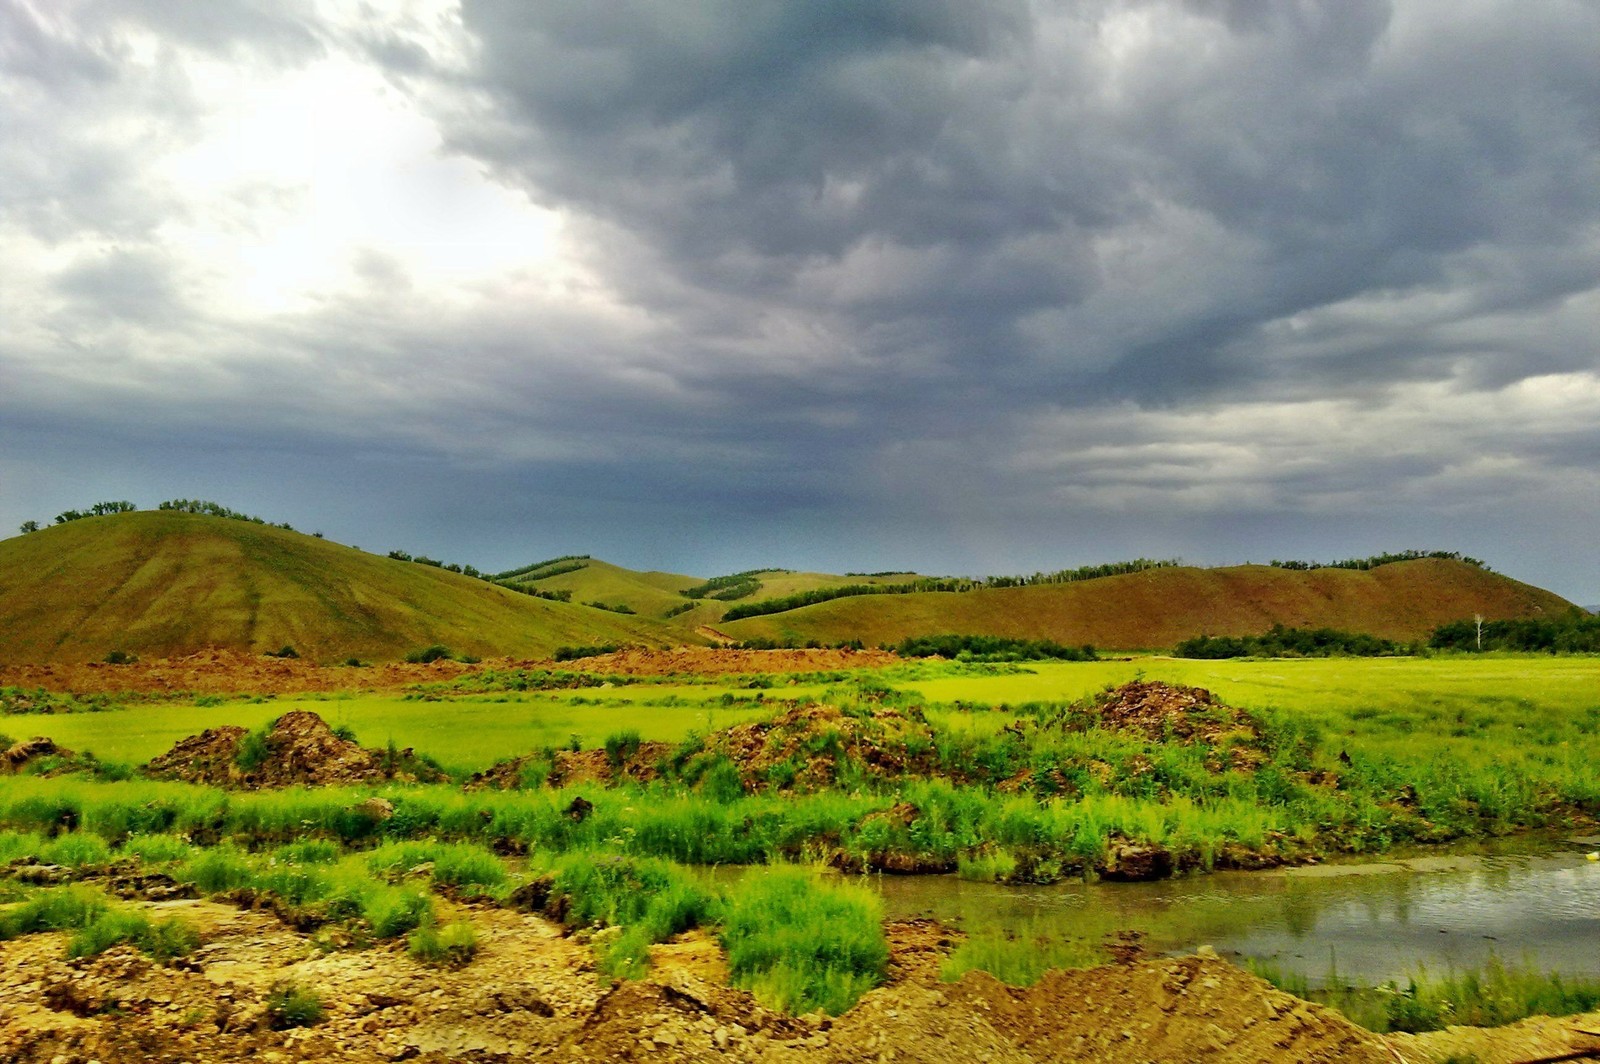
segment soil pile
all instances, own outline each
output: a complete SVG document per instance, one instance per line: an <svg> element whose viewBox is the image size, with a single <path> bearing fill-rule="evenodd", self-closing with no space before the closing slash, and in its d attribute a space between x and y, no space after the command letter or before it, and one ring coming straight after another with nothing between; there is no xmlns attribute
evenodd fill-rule
<svg viewBox="0 0 1600 1064"><path fill-rule="evenodd" d="M468 790L481 788L520 789L540 780L551 788L583 783L609 784L627 781L647 783L659 777L659 764L676 749L672 743L647 741L614 754L602 749L573 751L561 750L547 755L537 753L499 763L471 777L466 784Z"/></svg>
<svg viewBox="0 0 1600 1064"><path fill-rule="evenodd" d="M1221 702L1205 689L1154 681L1132 681L1096 697L1085 709L1070 711L1061 722L1068 727L1098 727L1130 735L1152 743L1174 742L1205 745L1214 751L1207 759L1207 766L1213 773L1233 769L1252 771L1269 759L1259 724L1250 714Z"/></svg>
<svg viewBox="0 0 1600 1064"><path fill-rule="evenodd" d="M865 775L884 778L930 773L937 763L930 729L919 713L880 708L870 712L846 713L834 707L807 704L789 707L771 719L744 723L711 734L699 752L681 759L680 771L697 778L694 762L729 761L736 767L745 791L807 792L839 784L848 767ZM575 783L648 782L660 777L663 764L681 753L681 748L670 743L644 742L622 750L555 751L506 761L472 777L467 787L520 788L541 783L553 787Z"/></svg>
<svg viewBox="0 0 1600 1064"><path fill-rule="evenodd" d="M406 782L438 778L442 775L419 763L409 748L391 757L384 752L366 749L335 734L317 714L296 709L279 717L265 734L256 738L237 725L211 729L178 742L171 750L148 763L147 772L154 776L217 786L240 787L320 786L394 780Z"/></svg>
<svg viewBox="0 0 1600 1064"><path fill-rule="evenodd" d="M179 901L150 907L163 915L180 914L200 928L202 947L177 967L159 967L124 946L87 960L66 960L64 934L31 935L0 944L0 1059L21 1064L97 1060L105 1064L190 1061L329 1062L348 1064L401 1060L503 1064L531 1059L814 1062L986 1060L998 1062L1089 1061L1393 1061L1381 1040L1318 1006L1299 1001L1211 955L1049 974L1032 989L1011 988L976 972L951 985L936 981L937 928L890 926L894 983L867 994L856 1008L840 1017L779 1015L726 983L715 941L699 932L653 949L649 978L605 989L596 981L591 950L540 917L487 908L469 913L480 934L478 957L459 971L423 967L397 947L325 953L268 915L205 902ZM307 1028L274 1030L273 989L292 985L319 994L324 1018Z"/></svg>
<svg viewBox="0 0 1600 1064"><path fill-rule="evenodd" d="M884 779L931 773L936 761L931 730L919 713L883 708L849 714L831 706L797 705L772 718L737 725L716 734L708 744L707 753L725 756L738 766L747 790L809 791L840 783L841 770L848 764L865 775Z"/></svg>

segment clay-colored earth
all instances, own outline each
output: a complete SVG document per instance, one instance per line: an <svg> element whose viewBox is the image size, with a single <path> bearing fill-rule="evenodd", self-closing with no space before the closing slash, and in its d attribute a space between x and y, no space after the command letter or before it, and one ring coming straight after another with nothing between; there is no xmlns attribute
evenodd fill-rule
<svg viewBox="0 0 1600 1064"><path fill-rule="evenodd" d="M631 649L565 663L543 660L493 659L470 665L447 659L426 664L386 663L362 667L322 666L300 659L282 659L226 650L208 650L181 657L115 665L101 663L12 665L0 667L0 686L85 694L130 692L144 694L292 694L327 691L391 691L422 683L435 683L490 669L538 669L632 676L712 676L811 672L884 667L901 660L889 652L821 649L756 651L700 647L683 647L666 650Z"/></svg>
<svg viewBox="0 0 1600 1064"><path fill-rule="evenodd" d="M0 944L0 1060L28 1064L257 1060L266 1064L289 1062L605 1060L939 1061L1393 1061L1382 1040L1326 1010L1285 995L1213 956L1159 960L1049 974L1034 988L1014 990L976 972L951 985L938 982L938 965L952 937L927 920L891 925L892 980L841 1017L787 1017L762 1008L747 993L727 986L720 948L701 932L655 948L651 976L640 982L602 987L588 947L542 918L489 907L470 911L481 938L478 959L458 971L424 967L396 946L325 952L269 914L191 899L150 905L163 914L181 913L201 930L202 947L177 967L161 968L125 946L89 960L67 961L61 934L34 935ZM265 1001L273 988L288 982L318 990L327 1008L323 1021L307 1029L271 1030Z"/></svg>

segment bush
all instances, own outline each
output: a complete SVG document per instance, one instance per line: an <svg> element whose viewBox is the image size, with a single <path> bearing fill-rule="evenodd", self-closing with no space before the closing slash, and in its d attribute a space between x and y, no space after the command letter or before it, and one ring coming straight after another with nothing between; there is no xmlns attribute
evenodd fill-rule
<svg viewBox="0 0 1600 1064"><path fill-rule="evenodd" d="M109 652L103 660L106 664L115 665L124 665L136 663L138 659L136 655L127 652L119 649Z"/></svg>
<svg viewBox="0 0 1600 1064"><path fill-rule="evenodd" d="M431 663L443 659L449 659L454 656L450 648L440 644L434 644L427 647L408 653L405 657L406 663L421 664Z"/></svg>
<svg viewBox="0 0 1600 1064"><path fill-rule="evenodd" d="M553 659L558 662L577 660L584 658L614 653L624 648L618 644L602 644L598 645L586 645L564 646L558 647L554 654Z"/></svg>

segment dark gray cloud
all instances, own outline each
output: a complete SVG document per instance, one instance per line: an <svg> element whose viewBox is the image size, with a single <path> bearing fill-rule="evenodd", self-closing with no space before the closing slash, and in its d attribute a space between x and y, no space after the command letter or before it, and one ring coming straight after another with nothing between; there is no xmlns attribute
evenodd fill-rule
<svg viewBox="0 0 1600 1064"><path fill-rule="evenodd" d="M0 315L2 518L48 516L15 499L59 491L43 509L80 504L93 478L58 474L113 440L120 478L263 509L312 498L360 543L385 511L429 553L448 553L452 535L491 565L553 547L617 552L620 561L707 569L779 562L844 568L1031 569L1140 552L1218 561L1433 545L1527 558L1525 576L1594 600L1600 572L1554 561L1584 553L1600 500L1600 71L1600 9L1589 3L1171 0L1022 3L621 3L598 9L484 0L339 19L308 5L107 1L54 7L0 0ZM440 281L424 252L360 235L310 297L241 310L224 279L268 285L245 252L292 225L323 182L236 181L203 206L174 158L212 134L214 66L267 79L321 64L376 72L439 132L441 159L466 162L561 218L560 261L461 282Z"/></svg>

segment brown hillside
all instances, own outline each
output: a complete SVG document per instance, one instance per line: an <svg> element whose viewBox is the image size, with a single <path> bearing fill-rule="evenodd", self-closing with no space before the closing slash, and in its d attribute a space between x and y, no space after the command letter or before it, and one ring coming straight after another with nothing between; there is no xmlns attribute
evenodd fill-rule
<svg viewBox="0 0 1600 1064"><path fill-rule="evenodd" d="M1260 634L1277 622L1289 626L1338 628L1402 640L1420 639L1439 624L1480 614L1491 620L1564 612L1576 607L1554 594L1454 560L1424 559L1391 564L1367 571L1332 569L1295 571L1256 565L1209 569L1174 567L1069 584L950 593L868 596L839 599L793 611L726 623L721 629L734 638L768 637L828 642L856 638L868 644L893 644L909 636L947 633L1003 635L1119 649L1165 648L1197 634L1228 635Z"/></svg>
<svg viewBox="0 0 1600 1064"><path fill-rule="evenodd" d="M149 658L178 656L209 648L261 653L289 645L313 660L341 661L350 656L383 661L435 643L477 656L543 657L561 645L630 644L660 645L684 641L649 621L582 606L540 600L435 567L390 559L293 531L213 516L147 511L83 519L0 542L0 663L96 661L115 649Z"/></svg>

